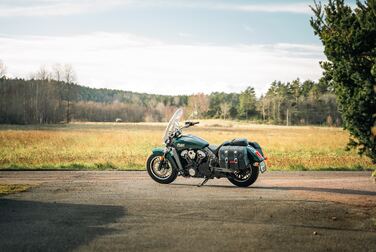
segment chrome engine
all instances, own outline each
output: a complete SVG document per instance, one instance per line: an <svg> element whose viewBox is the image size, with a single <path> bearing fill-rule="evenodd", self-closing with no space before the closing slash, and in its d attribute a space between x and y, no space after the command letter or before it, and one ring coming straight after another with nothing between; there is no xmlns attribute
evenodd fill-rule
<svg viewBox="0 0 376 252"><path fill-rule="evenodd" d="M183 150L180 155L186 160L187 164L188 174L193 177L197 176L199 171L199 167L207 156L205 152L201 150L196 150L198 151L192 150Z"/></svg>

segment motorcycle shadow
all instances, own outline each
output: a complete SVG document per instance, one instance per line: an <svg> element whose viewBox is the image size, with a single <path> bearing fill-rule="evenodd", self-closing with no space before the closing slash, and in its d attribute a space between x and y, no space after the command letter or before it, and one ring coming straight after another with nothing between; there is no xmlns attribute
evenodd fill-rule
<svg viewBox="0 0 376 252"><path fill-rule="evenodd" d="M317 192L332 193L338 194L353 195L372 196L376 196L376 192L374 191L357 190L353 189L337 188L314 187L291 186L290 186L256 186L252 188L258 189L275 190L285 190L290 191L288 190L303 191Z"/></svg>
<svg viewBox="0 0 376 252"><path fill-rule="evenodd" d="M174 186L180 186L197 187L204 187L221 188L235 188L246 189L250 189L253 187L238 187L234 185L216 185L206 184L202 186L199 186L199 183L195 184L190 184L176 183L172 183L169 185Z"/></svg>
<svg viewBox="0 0 376 252"><path fill-rule="evenodd" d="M376 192L372 191L358 190L351 189L335 188L313 187L291 186L257 186L243 187L239 187L232 185L217 185L205 184L205 185L201 187L220 188L227 188L246 189L255 190L253 189L270 190L295 191L301 191L330 193L348 195L353 195L372 196L376 196ZM198 184L189 184L177 183L173 183L169 185L178 186L198 187Z"/></svg>

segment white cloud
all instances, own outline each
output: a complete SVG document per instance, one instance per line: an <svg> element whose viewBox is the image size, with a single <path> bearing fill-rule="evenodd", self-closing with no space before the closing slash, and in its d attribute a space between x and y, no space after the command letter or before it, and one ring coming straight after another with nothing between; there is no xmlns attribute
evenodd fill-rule
<svg viewBox="0 0 376 252"><path fill-rule="evenodd" d="M215 5L215 8L219 9L236 11L253 12L282 12L293 13L312 14L312 12L309 6L309 3L286 3L278 4L274 3L271 3L267 4L221 4Z"/></svg>
<svg viewBox="0 0 376 252"><path fill-rule="evenodd" d="M128 0L67 0L63 1L55 0L46 0L42 1L30 0L19 4L15 4L18 2L13 2L6 4L0 4L0 17L30 16L58 16L71 15L85 13L97 12L109 10L116 8L120 6L126 6L132 4L132 1Z"/></svg>
<svg viewBox="0 0 376 252"><path fill-rule="evenodd" d="M40 0L14 1L5 1L6 2L0 3L0 17L31 16L56 16L80 14L84 13L101 12L114 9L121 7L151 7L160 6L158 7L170 6L184 8L195 8L213 10L226 10L233 11L256 12L280 12L297 13L312 14L309 5L310 1L297 3L270 3L254 4L230 3L225 1L195 0L182 0L178 1L174 0L145 0L141 1L131 0L54 0Z"/></svg>
<svg viewBox="0 0 376 252"><path fill-rule="evenodd" d="M289 81L297 77L316 80L321 76L321 70L317 61L324 59L321 46L294 44L239 45L227 46L218 46L202 44L187 45L166 43L158 40L121 33L95 33L84 35L59 37L37 36L9 37L0 36L0 57L8 67L8 73L14 76L26 77L43 64L47 65L57 63L71 63L75 68L79 78L79 83L87 86L112 88L142 92L169 94L190 94L194 92L203 92L208 93L214 91L239 92L249 85L254 86L258 94L267 90L269 84L274 80Z"/></svg>

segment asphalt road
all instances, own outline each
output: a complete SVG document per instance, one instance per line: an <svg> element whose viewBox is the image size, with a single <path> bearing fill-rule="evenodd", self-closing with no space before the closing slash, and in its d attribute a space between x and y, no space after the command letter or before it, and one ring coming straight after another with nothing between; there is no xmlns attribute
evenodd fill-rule
<svg viewBox="0 0 376 252"><path fill-rule="evenodd" d="M376 251L376 183L370 179L370 172L266 172L251 188L236 188L225 179L209 181L203 188L196 187L202 180L178 178L172 185L160 185L151 180L145 172L38 172L34 171L14 172L1 171L0 176L0 184L27 183L35 186L26 192L10 195L0 198L0 251L20 251L24 250L39 251L190 251L258 251L262 250L287 251Z"/></svg>

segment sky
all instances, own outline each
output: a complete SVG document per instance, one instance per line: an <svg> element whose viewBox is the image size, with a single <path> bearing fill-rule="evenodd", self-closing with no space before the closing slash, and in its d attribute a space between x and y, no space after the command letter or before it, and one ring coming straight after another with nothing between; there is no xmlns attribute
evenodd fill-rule
<svg viewBox="0 0 376 252"><path fill-rule="evenodd" d="M109 88L140 92L175 95L179 94L208 93L216 91L239 92L250 86L254 87L258 96L266 92L271 82L275 80L290 81L296 78L318 80L323 74L318 62L325 59L323 48L318 38L314 36L309 20L312 15L310 8L311 1L295 0L265 1L245 0L79 0L0 0L0 59L7 65L7 76L28 78L42 66L48 67L56 63L73 65L77 76L77 82L82 85L99 88Z"/></svg>

